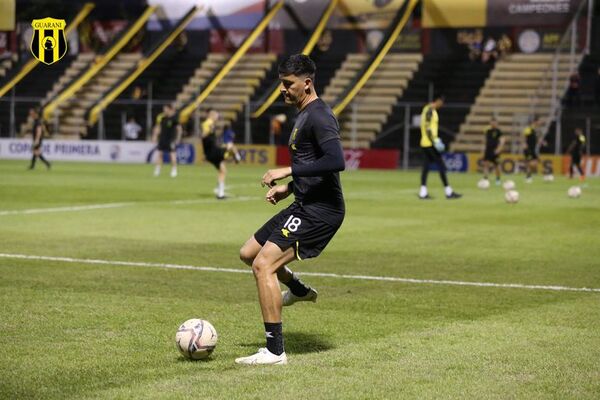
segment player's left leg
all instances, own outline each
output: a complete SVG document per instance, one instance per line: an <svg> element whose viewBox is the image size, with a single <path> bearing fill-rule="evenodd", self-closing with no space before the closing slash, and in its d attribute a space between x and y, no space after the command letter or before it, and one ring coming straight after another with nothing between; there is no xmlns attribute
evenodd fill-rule
<svg viewBox="0 0 600 400"><path fill-rule="evenodd" d="M171 151L170 153L171 171L170 177L175 178L177 175L177 156L175 151Z"/></svg>
<svg viewBox="0 0 600 400"><path fill-rule="evenodd" d="M496 179L496 185L500 185L501 181L501 176L500 165L497 159L494 163L494 167Z"/></svg>
<svg viewBox="0 0 600 400"><path fill-rule="evenodd" d="M440 178L444 186L445 194L447 199L456 199L462 197L462 195L455 192L453 190L449 184L447 176L447 169L444 161L441 155L435 149L435 162L438 166Z"/></svg>
<svg viewBox="0 0 600 400"><path fill-rule="evenodd" d="M283 251L277 244L267 241L253 261L252 267L257 286L260 305L264 323L267 342L266 349L260 349L256 354L246 357L237 358L235 363L244 364L271 364L278 365L287 364L287 357L285 353L281 319L282 299L277 276L277 271L295 259L295 250L293 246Z"/></svg>
<svg viewBox="0 0 600 400"><path fill-rule="evenodd" d="M218 173L217 180L218 178L217 192L216 197L217 195L217 199L225 199L225 181L227 173L227 169L224 160L223 160L219 162Z"/></svg>
<svg viewBox="0 0 600 400"><path fill-rule="evenodd" d="M490 168L490 162L486 159L484 159L483 164L483 179L488 180L488 175Z"/></svg>
<svg viewBox="0 0 600 400"><path fill-rule="evenodd" d="M283 306L289 306L299 301L309 301L316 302L318 292L313 288L307 285L299 279L286 264L277 270L277 277L280 282L287 286L289 290L282 292L283 302ZM249 266L252 266L254 260L262 248L264 246L261 246L253 235L251 238L247 240L240 250L240 259Z"/></svg>

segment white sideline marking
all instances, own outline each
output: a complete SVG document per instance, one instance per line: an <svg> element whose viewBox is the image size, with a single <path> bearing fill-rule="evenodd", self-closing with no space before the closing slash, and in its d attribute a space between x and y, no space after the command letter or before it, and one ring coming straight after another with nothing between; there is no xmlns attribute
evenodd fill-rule
<svg viewBox="0 0 600 400"><path fill-rule="evenodd" d="M333 273L303 272L298 275L343 279L362 280L382 281L423 284L486 287L537 290L584 292L593 292L600 293L600 288L582 288L561 286L531 285L508 283L472 282L444 280L416 279L395 277L339 274ZM73 263L129 266L203 271L212 272L243 273L246 274L252 273L250 269L241 269L199 266L172 264L122 261L101 260L93 259L81 259L66 257L58 257L14 254L0 253L0 258L33 260L48 261L59 261Z"/></svg>
<svg viewBox="0 0 600 400"><path fill-rule="evenodd" d="M89 210L104 209L127 207L142 204L152 204L163 203L179 205L185 204L208 203L213 203L222 202L222 200L212 199L192 199L188 200L174 200L143 202L130 202L114 203L96 204L76 206L69 206L50 208L27 209L17 210L8 210L0 211L0 216L11 215L23 215L47 213L60 212L85 211ZM256 200L261 197L241 196L239 197L229 197L224 201L229 202L235 201L238 202Z"/></svg>
<svg viewBox="0 0 600 400"><path fill-rule="evenodd" d="M124 207L129 206L136 203L128 202L130 203L115 203L97 204L77 206L60 207L50 208L28 209L20 210L16 210L0 211L0 216L6 215L27 214L33 214L46 213L59 212L82 211L86 210L103 209Z"/></svg>

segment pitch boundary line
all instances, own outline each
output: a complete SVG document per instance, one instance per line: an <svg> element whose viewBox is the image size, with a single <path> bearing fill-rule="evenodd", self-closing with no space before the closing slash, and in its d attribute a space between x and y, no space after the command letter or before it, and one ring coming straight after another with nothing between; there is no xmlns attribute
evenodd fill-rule
<svg viewBox="0 0 600 400"><path fill-rule="evenodd" d="M97 204L93 204L76 206L69 206L46 208L27 209L15 210L0 210L0 216L13 215L26 215L47 213L62 212L85 211L92 210L118 208L126 207L143 204L168 204L181 205L190 204L213 203L221 202L224 200L211 199L190 199L186 200L167 200L163 201L135 202L124 202ZM260 199L260 197L252 196L241 196L239 197L230 197L225 200L227 202L238 202L255 200Z"/></svg>
<svg viewBox="0 0 600 400"><path fill-rule="evenodd" d="M298 275L340 279L395 282L417 284L425 284L455 286L467 286L535 290L582 292L589 292L600 293L600 288L575 287L571 287L556 285L533 285L510 283L474 282L464 281L421 279L406 278L385 276L356 275L319 272L299 272ZM175 264L163 263L154 263L112 260L84 259L65 257L43 256L18 254L0 253L0 258L13 259L20 259L42 261L57 261L73 263L103 265L140 267L185 270L191 270L209 272L236 273L251 274L250 268L245 269L199 266Z"/></svg>

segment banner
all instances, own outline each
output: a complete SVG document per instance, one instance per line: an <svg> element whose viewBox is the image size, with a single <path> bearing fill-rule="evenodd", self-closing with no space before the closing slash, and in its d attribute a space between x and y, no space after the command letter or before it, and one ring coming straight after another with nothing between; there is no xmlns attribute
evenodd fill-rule
<svg viewBox="0 0 600 400"><path fill-rule="evenodd" d="M580 4L581 0L496 0L494 1L488 0L487 9L487 21L489 25L504 26L525 26L548 25L563 25L568 23Z"/></svg>
<svg viewBox="0 0 600 400"><path fill-rule="evenodd" d="M277 159L275 146L263 145L236 145L241 158L240 165L258 165L268 167L272 167L276 165L276 161ZM197 163L201 163L205 161L204 153L202 148L202 144L198 143L196 146L196 151L199 156L197 158Z"/></svg>
<svg viewBox="0 0 600 400"><path fill-rule="evenodd" d="M397 169L400 158L400 153L398 150L378 149L344 149L344 155L346 166L346 170L367 169ZM277 146L277 165L284 166L289 166L291 161L289 152L287 146Z"/></svg>
<svg viewBox="0 0 600 400"><path fill-rule="evenodd" d="M500 167L503 174L510 174L524 172L526 171L526 162L523 155L513 154L502 154L500 157ZM537 174L559 174L563 168L563 163L562 156L548 155L540 155L537 165ZM483 173L483 153L469 153L468 156L469 172Z"/></svg>
<svg viewBox="0 0 600 400"><path fill-rule="evenodd" d="M423 28L451 28L497 26L539 26L544 25L563 26L569 22L582 0L451 0L424 0L423 7Z"/></svg>
<svg viewBox="0 0 600 400"><path fill-rule="evenodd" d="M584 172L585 176L589 176L600 177L600 156L594 155L596 156L583 156L581 165ZM571 156L563 156L563 166L562 170L564 174L568 175L571 161ZM578 174L577 170L573 171Z"/></svg>
<svg viewBox="0 0 600 400"><path fill-rule="evenodd" d="M450 172L467 172L469 169L469 159L465 153L443 153L442 156L447 169ZM437 165L431 164L430 170L437 171L438 169Z"/></svg>
<svg viewBox="0 0 600 400"><path fill-rule="evenodd" d="M152 142L99 141L67 140L44 140L42 148L42 152L49 161L73 161L96 162L131 163L145 163L155 146ZM32 155L32 141L25 139L0 139L0 159L30 159Z"/></svg>

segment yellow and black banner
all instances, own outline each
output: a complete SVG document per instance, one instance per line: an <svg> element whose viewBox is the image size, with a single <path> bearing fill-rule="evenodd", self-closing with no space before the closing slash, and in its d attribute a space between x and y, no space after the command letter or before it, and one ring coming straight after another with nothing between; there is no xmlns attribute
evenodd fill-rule
<svg viewBox="0 0 600 400"><path fill-rule="evenodd" d="M65 35L65 30L66 24L65 20L61 20L52 18L45 18L32 21L32 26L34 30L30 48L33 56L41 62L49 65L58 61L66 54L67 48L67 43Z"/></svg>
<svg viewBox="0 0 600 400"><path fill-rule="evenodd" d="M440 0L423 0L423 28L451 28L497 26L519 26L562 25L569 22L582 0Z"/></svg>

